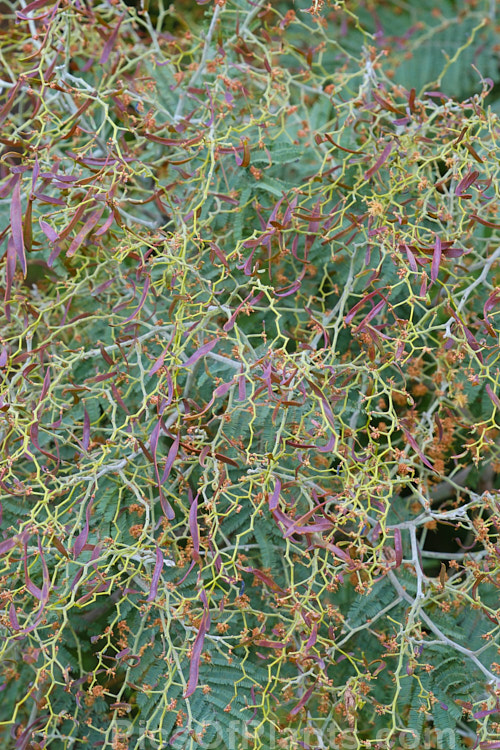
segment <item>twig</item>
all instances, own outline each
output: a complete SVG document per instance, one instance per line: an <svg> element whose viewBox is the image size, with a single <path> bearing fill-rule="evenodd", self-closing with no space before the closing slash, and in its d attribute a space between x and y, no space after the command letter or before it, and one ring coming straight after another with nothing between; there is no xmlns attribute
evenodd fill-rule
<svg viewBox="0 0 500 750"><path fill-rule="evenodd" d="M174 121L177 121L182 118L182 114L187 91L194 86L205 71L205 68L208 57L211 41L221 9L220 5L216 4L215 7L210 25L206 36L201 59L198 67L191 77L185 89L180 94L174 117Z"/></svg>
<svg viewBox="0 0 500 750"><path fill-rule="evenodd" d="M469 658L482 673L488 678L489 682L496 686L500 685L500 678L488 670L480 661L474 652L459 644L446 636L423 610L420 608L419 616L431 631L438 637L439 641ZM415 601L406 591L397 578L393 571L389 570L388 575L397 593L406 601L414 607Z"/></svg>
<svg viewBox="0 0 500 750"><path fill-rule="evenodd" d="M485 281L490 271L491 267L496 260L500 258L500 247L498 247L488 259L484 262L484 266L482 271L476 280L469 285L463 292L456 310L457 314L461 312L468 298L473 290ZM451 316L444 325L445 331L448 338L452 338L451 329L451 325L457 321Z"/></svg>

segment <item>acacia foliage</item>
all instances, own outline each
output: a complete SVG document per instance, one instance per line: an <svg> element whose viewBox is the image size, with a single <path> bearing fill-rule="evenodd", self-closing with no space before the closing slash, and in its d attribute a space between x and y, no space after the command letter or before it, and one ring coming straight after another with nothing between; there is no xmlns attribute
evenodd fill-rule
<svg viewBox="0 0 500 750"><path fill-rule="evenodd" d="M428 747L500 747L498 724L498 467L499 135L495 4L487 2L401 3L260 3L237 0L197 6L38 0L27 5L2 3L0 109L3 148L0 162L1 312L1 679L0 737L18 748L367 747L425 740Z"/></svg>

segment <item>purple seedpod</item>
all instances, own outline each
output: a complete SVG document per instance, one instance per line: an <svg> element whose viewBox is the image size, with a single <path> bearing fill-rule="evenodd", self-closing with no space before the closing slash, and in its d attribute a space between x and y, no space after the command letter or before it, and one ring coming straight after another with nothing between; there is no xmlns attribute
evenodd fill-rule
<svg viewBox="0 0 500 750"><path fill-rule="evenodd" d="M500 294L498 290L494 290L489 296L484 304L483 309L483 313L486 327L489 333L496 339L496 333L487 314L499 304L500 300Z"/></svg>
<svg viewBox="0 0 500 750"><path fill-rule="evenodd" d="M483 364L483 354L479 351L481 347L479 343L475 337L456 312L450 307L448 307L449 313L454 319L458 325L463 331L467 342L476 355L479 361Z"/></svg>
<svg viewBox="0 0 500 750"><path fill-rule="evenodd" d="M66 257L72 257L80 247L85 239L92 231L101 217L104 210L104 205L92 212L71 243L69 248L66 253Z"/></svg>
<svg viewBox="0 0 500 750"><path fill-rule="evenodd" d="M479 176L479 171L469 171L462 179L458 184L455 189L455 196L462 196L468 189L477 179Z"/></svg>
<svg viewBox="0 0 500 750"><path fill-rule="evenodd" d="M207 354L215 347L217 343L217 339L213 339L203 345L194 353L189 357L187 361L177 367L187 368L191 366L197 362L200 358Z"/></svg>
<svg viewBox="0 0 500 750"><path fill-rule="evenodd" d="M376 295L381 293L377 290L374 290L368 294L364 297L357 303L353 307L348 313L345 317L345 323L347 324L351 323L355 315L362 306L368 301L372 299Z"/></svg>
<svg viewBox="0 0 500 750"><path fill-rule="evenodd" d="M234 381L228 381L230 382L220 384L213 392L213 398L211 402L212 404L215 398L221 397L227 394L235 385Z"/></svg>
<svg viewBox="0 0 500 750"><path fill-rule="evenodd" d="M255 641L255 645L261 647L270 648L276 650L281 650L286 648L286 644L278 641L272 641L268 639L260 639Z"/></svg>
<svg viewBox="0 0 500 750"><path fill-rule="evenodd" d="M39 223L42 230L50 242L54 242L58 240L59 236L55 230L47 222L40 218Z"/></svg>
<svg viewBox="0 0 500 750"><path fill-rule="evenodd" d="M415 440L411 434L408 429L401 425L402 432L403 431L408 442L411 446L416 452L419 456L425 465L433 471L435 470L431 463L425 456Z"/></svg>
<svg viewBox="0 0 500 750"><path fill-rule="evenodd" d="M349 555L342 549L336 545L330 542L327 542L323 545L337 557L345 562L352 567L353 561Z"/></svg>
<svg viewBox="0 0 500 750"><path fill-rule="evenodd" d="M480 719L493 714L497 714L500 713L500 707L498 703L497 704L494 708L482 710L474 713L473 716L476 719Z"/></svg>
<svg viewBox="0 0 500 750"><path fill-rule="evenodd" d="M50 369L51 368L47 367L44 377L41 394L40 395L40 402L44 399L47 394L50 387L51 382L50 373Z"/></svg>
<svg viewBox="0 0 500 750"><path fill-rule="evenodd" d="M402 540L401 530L397 527L394 531L394 546L396 557L396 567L400 567L403 559Z"/></svg>
<svg viewBox="0 0 500 750"><path fill-rule="evenodd" d="M25 583L26 589L37 599L40 601L42 600L42 590L37 587L31 580L29 576L28 570L27 559L28 556L27 551L28 538L25 536L23 547L23 560Z"/></svg>
<svg viewBox="0 0 500 750"><path fill-rule="evenodd" d="M89 415L85 407L84 409L83 435L82 445L84 452L87 452L89 447L90 441L90 420Z"/></svg>
<svg viewBox="0 0 500 750"><path fill-rule="evenodd" d="M438 429L438 435L439 441L442 441L443 437L443 427L440 419L437 414L434 416L434 420Z"/></svg>
<svg viewBox="0 0 500 750"><path fill-rule="evenodd" d="M318 627L317 623L314 623L312 629L311 628L311 633L307 641L305 649L306 651L310 649L311 647L315 645L317 639L317 635Z"/></svg>
<svg viewBox="0 0 500 750"><path fill-rule="evenodd" d="M279 502L279 498L281 490L281 481L277 478L276 481L273 493L269 498L269 509L272 511L278 508Z"/></svg>
<svg viewBox="0 0 500 750"><path fill-rule="evenodd" d="M242 402L246 400L246 379L244 374L240 374L238 377L238 401Z"/></svg>
<svg viewBox="0 0 500 750"><path fill-rule="evenodd" d="M42 575L43 583L42 587L41 598L42 604L46 603L48 599L50 587L50 577L48 569L41 544L40 538L39 536L37 541L42 567Z"/></svg>
<svg viewBox="0 0 500 750"><path fill-rule="evenodd" d="M156 597L160 578L163 567L163 555L158 545L156 545L156 556L150 592L146 601L149 602L153 601Z"/></svg>
<svg viewBox="0 0 500 750"><path fill-rule="evenodd" d="M163 512L165 516L168 520L173 520L175 517L175 513L172 507L168 501L160 490L160 502Z"/></svg>
<svg viewBox="0 0 500 750"><path fill-rule="evenodd" d="M64 200L47 194L41 193L40 191L36 191L34 194L36 198L42 202L47 203L53 205L65 206L66 204Z"/></svg>
<svg viewBox="0 0 500 750"><path fill-rule="evenodd" d="M82 578L84 570L83 566L76 574L70 586L70 589L72 592L75 591L81 578Z"/></svg>
<svg viewBox="0 0 500 750"><path fill-rule="evenodd" d="M114 214L111 212L102 225L100 226L98 230L93 233L93 237L100 237L104 235L109 229L112 225L115 219Z"/></svg>
<svg viewBox="0 0 500 750"><path fill-rule="evenodd" d="M113 395L116 400L116 401L124 411L128 414L130 414L129 410L122 398L118 389L115 385L115 383L111 384L111 388Z"/></svg>
<svg viewBox="0 0 500 750"><path fill-rule="evenodd" d="M294 524L287 529L284 534L284 538L287 538L292 535L297 534L302 534L319 533L331 530L334 525L331 521L324 519L311 524L303 526Z"/></svg>
<svg viewBox="0 0 500 750"><path fill-rule="evenodd" d="M305 692L300 700L290 712L290 716L296 716L305 705L311 696L314 690L315 684Z"/></svg>
<svg viewBox="0 0 500 750"><path fill-rule="evenodd" d="M365 180L368 180L378 171L388 158L392 151L394 146L394 142L389 142L385 147L383 151L375 163L370 169L365 172L364 177Z"/></svg>
<svg viewBox="0 0 500 750"><path fill-rule="evenodd" d="M223 329L225 332L229 332L234 326L237 316L241 310L247 303L250 305L252 301L249 301L252 296L252 291L236 309L227 322L224 324ZM250 257L250 259L253 255L253 251Z"/></svg>
<svg viewBox="0 0 500 750"><path fill-rule="evenodd" d="M19 78L15 83L10 92L9 96L7 100L0 110L0 124L4 123L3 122L9 114L13 106L22 83L21 78Z"/></svg>
<svg viewBox="0 0 500 750"><path fill-rule="evenodd" d="M110 55L117 38L120 27L122 23L125 18L125 13L119 19L117 24L105 44L100 58L98 63L101 65L106 63Z"/></svg>
<svg viewBox="0 0 500 750"><path fill-rule="evenodd" d="M299 280L294 281L289 288L285 290L282 289L278 290L274 290L275 296L282 298L287 297L295 293L301 286L301 281Z"/></svg>
<svg viewBox="0 0 500 750"><path fill-rule="evenodd" d="M188 493L190 502L189 519L189 528L193 545L192 557L194 561L200 561L199 540L199 531L197 515L198 507L198 493L193 497L193 493L189 487Z"/></svg>
<svg viewBox="0 0 500 750"><path fill-rule="evenodd" d="M10 206L10 218L12 234L12 238L16 253L18 259L24 276L26 276L27 266L23 234L22 210L20 189L21 185L21 178L19 177L15 183Z"/></svg>
<svg viewBox="0 0 500 750"><path fill-rule="evenodd" d="M440 236L436 235L431 267L431 280L434 284L438 277L439 269L442 255L442 248Z"/></svg>
<svg viewBox="0 0 500 750"><path fill-rule="evenodd" d="M240 144L237 148L233 146L233 150L236 162L237 165L241 167L248 167L250 163L250 147L247 138L241 140ZM241 160L238 154L240 151L244 151Z"/></svg>
<svg viewBox="0 0 500 750"><path fill-rule="evenodd" d="M500 400L498 397L492 389L489 384L486 384L485 389L489 396L492 402L496 407L500 409Z"/></svg>
<svg viewBox="0 0 500 750"><path fill-rule="evenodd" d="M384 298L377 303L356 328L356 331L363 331L368 323L386 306L386 302Z"/></svg>
<svg viewBox="0 0 500 750"><path fill-rule="evenodd" d="M427 275L424 270L424 272L422 272L422 279L419 294L420 297L425 297L427 292L427 284L428 280Z"/></svg>
<svg viewBox="0 0 500 750"><path fill-rule="evenodd" d="M157 457L157 450L159 437L162 426L162 420L160 419L155 426L151 434L150 443L151 452L153 461L156 479L159 492L160 503L164 514L168 520L172 520L175 515L173 510L170 504L164 496L161 487L162 483L160 479Z"/></svg>
<svg viewBox="0 0 500 750"><path fill-rule="evenodd" d="M9 609L9 619L10 623L14 630L19 630L20 628L19 622L17 616L16 610L14 604L11 602Z"/></svg>
<svg viewBox="0 0 500 750"><path fill-rule="evenodd" d="M0 542L0 555L3 555L7 553L16 546L17 542L17 538L12 538L6 540L2 542Z"/></svg>
<svg viewBox="0 0 500 750"><path fill-rule="evenodd" d="M78 558L87 542L89 532L90 516L93 500L91 499L87 505L85 515L85 522L84 527L80 533L76 538L73 545L73 553L74 559Z"/></svg>
<svg viewBox="0 0 500 750"><path fill-rule="evenodd" d="M307 257L315 239L320 227L321 212L320 211L321 199L318 199L312 211L311 217L308 223L308 234L306 234L304 247L305 257Z"/></svg>
<svg viewBox="0 0 500 750"><path fill-rule="evenodd" d="M209 243L210 247L213 252L226 268L229 268L229 264L226 257L223 252L215 242L211 241Z"/></svg>
<svg viewBox="0 0 500 750"><path fill-rule="evenodd" d="M148 373L149 376L151 376L157 372L162 368L165 357L170 348L168 345L163 351L159 358L157 359L152 367Z"/></svg>
<svg viewBox="0 0 500 750"><path fill-rule="evenodd" d="M149 289L151 281L149 276L147 276L144 284L143 291L140 301L137 308L133 312L129 317L122 321L122 325L126 324L136 317L141 310L144 305Z"/></svg>
<svg viewBox="0 0 500 750"><path fill-rule="evenodd" d="M197 635L191 651L189 678L187 686L184 695L185 699L194 693L198 684L200 660L204 644L205 636L210 627L210 616L208 606L205 606L204 613L202 617Z"/></svg>
<svg viewBox="0 0 500 750"><path fill-rule="evenodd" d="M168 452L163 474L161 480L161 485L165 482L169 475L171 471L173 465L178 453L180 444L180 432L178 432Z"/></svg>

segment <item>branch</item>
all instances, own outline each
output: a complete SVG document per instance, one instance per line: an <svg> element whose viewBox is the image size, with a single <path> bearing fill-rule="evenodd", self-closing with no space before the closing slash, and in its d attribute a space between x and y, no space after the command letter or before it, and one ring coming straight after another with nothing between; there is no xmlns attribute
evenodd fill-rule
<svg viewBox="0 0 500 750"><path fill-rule="evenodd" d="M438 638L440 642L454 649L469 658L482 673L487 677L488 681L498 687L500 686L500 678L488 670L480 661L474 652L448 638L421 608L419 614L421 619L427 626ZM399 595L413 607L416 601L410 596L399 582L395 574L389 570L388 575L395 589ZM423 641L424 645L428 642Z"/></svg>

